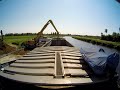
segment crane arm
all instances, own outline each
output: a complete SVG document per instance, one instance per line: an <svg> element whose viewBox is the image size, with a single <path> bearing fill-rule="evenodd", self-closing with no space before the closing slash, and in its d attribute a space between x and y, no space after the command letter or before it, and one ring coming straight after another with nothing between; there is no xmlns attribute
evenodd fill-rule
<svg viewBox="0 0 120 90"><path fill-rule="evenodd" d="M49 20L43 27L40 32L39 31L36 38L39 38L43 33L43 32L48 25L49 24Z"/></svg>
<svg viewBox="0 0 120 90"><path fill-rule="evenodd" d="M49 21L52 25L56 31L57 33L58 36L59 34L59 33L54 24L51 19L50 21L49 19Z"/></svg>
<svg viewBox="0 0 120 90"><path fill-rule="evenodd" d="M38 42L39 38L43 35L43 32L49 24L50 22L56 31L58 36L59 34L59 33L54 24L52 21L53 20L49 20L43 27L39 33L38 32L36 39L35 37L35 41Z"/></svg>

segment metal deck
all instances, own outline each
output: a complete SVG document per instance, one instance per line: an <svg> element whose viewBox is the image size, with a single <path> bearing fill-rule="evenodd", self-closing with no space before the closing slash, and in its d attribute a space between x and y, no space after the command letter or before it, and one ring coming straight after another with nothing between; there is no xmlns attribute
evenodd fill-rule
<svg viewBox="0 0 120 90"><path fill-rule="evenodd" d="M36 48L25 55L19 59L12 63L8 66L4 67L4 69L2 68L0 72L0 76L2 76L9 79L21 82L28 83L36 85L78 85L87 84L103 82L109 79L105 77L98 77L94 75L83 59L82 56L77 48L73 47L63 46L50 46L48 47L40 47Z"/></svg>

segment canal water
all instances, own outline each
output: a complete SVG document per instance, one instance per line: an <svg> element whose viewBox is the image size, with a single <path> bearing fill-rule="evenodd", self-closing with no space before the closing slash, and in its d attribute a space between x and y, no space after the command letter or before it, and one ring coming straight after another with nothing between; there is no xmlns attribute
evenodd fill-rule
<svg viewBox="0 0 120 90"><path fill-rule="evenodd" d="M66 40L74 46L80 49L81 48L88 48L93 49L98 51L100 48L104 49L106 54L109 55L115 52L119 53L120 56L120 51L119 51L115 49L110 48L103 46L97 45L90 43L79 40L75 39L71 37L65 36L67 37L64 37ZM120 86L120 61L119 59L119 64L116 70L119 75L119 77L118 82Z"/></svg>

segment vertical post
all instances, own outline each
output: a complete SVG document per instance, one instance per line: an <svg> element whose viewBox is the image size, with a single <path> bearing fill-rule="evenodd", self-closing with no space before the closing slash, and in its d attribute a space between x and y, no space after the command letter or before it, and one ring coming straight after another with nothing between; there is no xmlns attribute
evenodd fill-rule
<svg viewBox="0 0 120 90"><path fill-rule="evenodd" d="M1 29L1 35L2 39L1 37L2 41L3 41L3 33Z"/></svg>
<svg viewBox="0 0 120 90"><path fill-rule="evenodd" d="M1 32L0 44L0 48L2 48L4 46L3 41L3 33L1 29L0 34Z"/></svg>

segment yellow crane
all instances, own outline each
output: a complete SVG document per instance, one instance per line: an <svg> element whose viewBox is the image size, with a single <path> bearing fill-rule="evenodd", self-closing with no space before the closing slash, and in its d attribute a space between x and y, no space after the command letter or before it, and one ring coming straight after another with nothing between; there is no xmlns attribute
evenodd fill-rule
<svg viewBox="0 0 120 90"><path fill-rule="evenodd" d="M58 37L59 35L59 33L52 20L49 20L43 27L40 32L39 31L35 39L35 42L38 43L39 39L39 38L43 37L43 32L50 23L51 23L51 24L54 28L56 30Z"/></svg>
<svg viewBox="0 0 120 90"><path fill-rule="evenodd" d="M56 31L58 37L59 37L59 33L54 24L52 20L49 20L43 27L39 33L38 31L36 38L35 36L34 40L29 41L25 42L24 46L26 47L24 48L31 49L35 48L38 43L39 43L39 39L43 37L43 32L50 23L51 23L51 24L54 28Z"/></svg>

